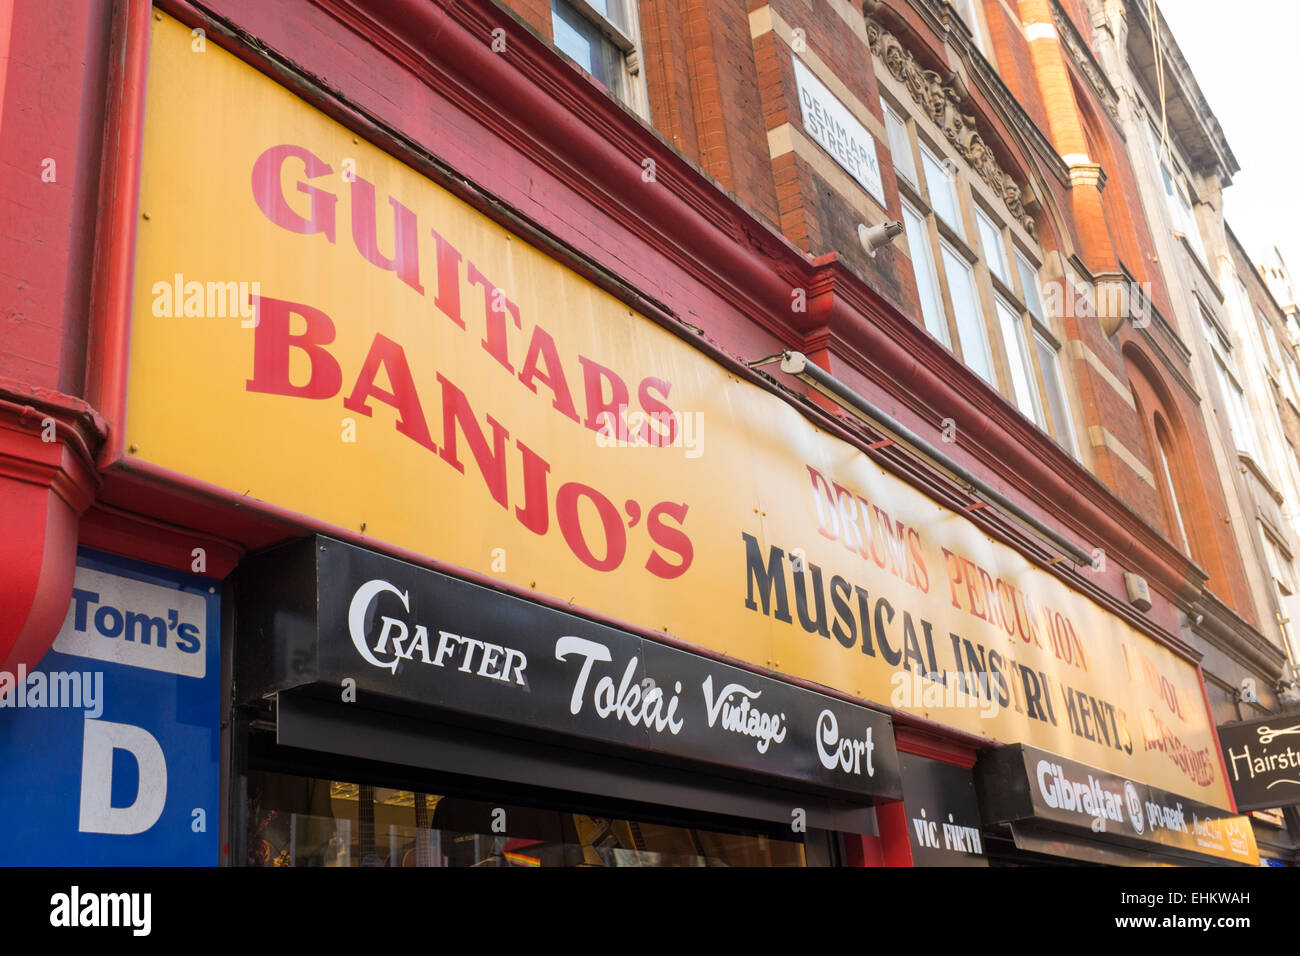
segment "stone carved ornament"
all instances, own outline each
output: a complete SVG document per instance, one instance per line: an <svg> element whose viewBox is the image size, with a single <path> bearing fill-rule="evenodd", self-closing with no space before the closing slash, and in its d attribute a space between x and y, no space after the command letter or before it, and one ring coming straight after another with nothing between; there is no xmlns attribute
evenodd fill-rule
<svg viewBox="0 0 1300 956"><path fill-rule="evenodd" d="M897 38L868 17L866 25L869 48L873 55L883 61L892 76L904 85L914 100L941 129L963 158L988 186L1002 198L1012 216L1032 235L1034 231L1034 219L1024 210L1021 188L1010 175L1003 172L991 150L976 130L974 117L961 111L962 100L952 76L943 80L937 72L923 68Z"/></svg>

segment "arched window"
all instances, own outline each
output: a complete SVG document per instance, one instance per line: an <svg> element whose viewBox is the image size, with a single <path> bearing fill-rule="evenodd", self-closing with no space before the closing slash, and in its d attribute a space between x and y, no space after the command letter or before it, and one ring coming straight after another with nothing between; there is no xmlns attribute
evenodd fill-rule
<svg viewBox="0 0 1300 956"><path fill-rule="evenodd" d="M1156 451L1160 473L1158 477L1165 500L1166 522L1170 529L1172 539L1190 554L1191 549L1179 496L1173 477L1173 471L1170 462L1176 460L1173 450L1174 446L1167 423L1158 412L1153 417L1153 423L1156 436Z"/></svg>
<svg viewBox="0 0 1300 956"><path fill-rule="evenodd" d="M1208 587L1223 599L1230 600L1233 583L1216 535L1214 509L1208 501L1205 481L1214 479L1199 470L1198 457L1177 406L1164 381L1147 356L1137 346L1130 344L1124 351L1130 386L1139 418L1151 470L1151 479L1163 520L1162 525L1168 539L1209 574Z"/></svg>

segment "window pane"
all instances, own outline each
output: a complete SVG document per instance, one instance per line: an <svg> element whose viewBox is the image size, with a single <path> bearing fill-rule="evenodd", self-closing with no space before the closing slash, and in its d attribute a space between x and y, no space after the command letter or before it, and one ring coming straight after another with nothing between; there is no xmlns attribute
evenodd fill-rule
<svg viewBox="0 0 1300 956"><path fill-rule="evenodd" d="M626 0L586 0L590 6L626 34L628 30L628 24L626 12Z"/></svg>
<svg viewBox="0 0 1300 956"><path fill-rule="evenodd" d="M1184 234L1193 250L1202 261L1206 258L1199 231L1191 204L1187 187L1180 181L1177 189L1178 205L1179 229Z"/></svg>
<svg viewBox="0 0 1300 956"><path fill-rule="evenodd" d="M1158 449L1163 480L1174 512L1175 530L1179 537L1179 542L1184 550L1190 553L1190 548L1178 498L1172 478L1168 460L1168 455L1162 439L1158 438Z"/></svg>
<svg viewBox="0 0 1300 956"><path fill-rule="evenodd" d="M959 235L964 235L960 223L956 199L955 182L945 166L923 146L922 151L922 160L931 204L937 214Z"/></svg>
<svg viewBox="0 0 1300 956"><path fill-rule="evenodd" d="M1300 490L1300 458L1293 444L1287 439L1288 461L1293 487L1291 493L1287 495L1287 513L1293 518L1300 514Z"/></svg>
<svg viewBox="0 0 1300 956"><path fill-rule="evenodd" d="M571 803L561 807L539 807L459 794L425 793L331 779L252 770L248 775L247 865L283 867L433 867L696 866L806 866L805 846L798 836L775 835L761 828L723 832L678 822L607 816L599 809Z"/></svg>
<svg viewBox="0 0 1300 956"><path fill-rule="evenodd" d="M1281 349L1273 326L1257 310L1256 315L1261 326L1264 330L1266 345L1274 367L1281 368Z"/></svg>
<svg viewBox="0 0 1300 956"><path fill-rule="evenodd" d="M553 22L555 45L616 95L622 97L623 60L621 51L606 39L597 28L565 0L552 0Z"/></svg>
<svg viewBox="0 0 1300 956"><path fill-rule="evenodd" d="M1036 334L1035 341L1040 367L1042 372L1056 441L1077 458L1078 452L1073 433L1070 413L1060 374L1057 350L1042 337Z"/></svg>
<svg viewBox="0 0 1300 956"><path fill-rule="evenodd" d="M1236 448L1247 453L1260 465L1264 464L1259 452L1251 420L1246 411L1243 393L1220 359L1215 363L1228 412L1230 431Z"/></svg>
<svg viewBox="0 0 1300 956"><path fill-rule="evenodd" d="M975 43L981 52L985 52L982 36L979 27L975 9L975 0L955 0L953 5L957 12L971 32Z"/></svg>
<svg viewBox="0 0 1300 956"><path fill-rule="evenodd" d="M1018 252L1016 254L1017 266L1022 287L1025 304L1033 315L1041 321L1046 322L1040 294L1036 271L1026 258Z"/></svg>
<svg viewBox="0 0 1300 956"><path fill-rule="evenodd" d="M1037 398L1032 369L1032 364L1027 348L1021 318L1005 301L998 297L996 304L1002 337L1006 347L1016 402L1022 413L1042 427L1044 423Z"/></svg>
<svg viewBox="0 0 1300 956"><path fill-rule="evenodd" d="M1273 541L1265 536L1264 540L1267 559L1270 565L1272 573L1284 595L1290 595L1296 591L1295 582L1290 562Z"/></svg>
<svg viewBox="0 0 1300 956"><path fill-rule="evenodd" d="M917 177L914 160L904 122L889 106L884 106L885 123L891 152L896 172L913 185L917 185Z"/></svg>
<svg viewBox="0 0 1300 956"><path fill-rule="evenodd" d="M1000 231L994 223L982 212L977 209L976 214L981 242L990 271L1005 283L1010 283L1006 264L1005 252Z"/></svg>
<svg viewBox="0 0 1300 956"><path fill-rule="evenodd" d="M902 209L908 244L920 297L923 318L926 328L945 345L950 347L948 332L941 306L936 277L927 233L924 222L916 211L904 203Z"/></svg>
<svg viewBox="0 0 1300 956"><path fill-rule="evenodd" d="M1283 352L1283 363L1286 369L1287 377L1290 379L1292 387L1288 397L1300 398L1300 372L1298 372L1296 364L1289 352Z"/></svg>
<svg viewBox="0 0 1300 956"><path fill-rule="evenodd" d="M996 386L989 355L984 323L979 308L971 269L967 263L945 244L942 248L942 257L957 326L963 359L967 365L988 382Z"/></svg>

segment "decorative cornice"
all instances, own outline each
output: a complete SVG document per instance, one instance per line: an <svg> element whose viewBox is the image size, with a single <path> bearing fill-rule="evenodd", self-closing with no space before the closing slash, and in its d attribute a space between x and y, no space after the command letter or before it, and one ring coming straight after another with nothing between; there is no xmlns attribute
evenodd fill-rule
<svg viewBox="0 0 1300 956"><path fill-rule="evenodd" d="M1190 630L1195 636L1242 666L1272 678L1282 673L1286 663L1285 651L1267 638L1261 631L1228 606L1213 592L1202 590L1189 604L1189 612L1203 615L1200 622Z"/></svg>
<svg viewBox="0 0 1300 956"><path fill-rule="evenodd" d="M1155 100L1156 82L1153 66L1148 65L1154 35L1158 36L1164 59L1164 80L1172 135L1176 137L1186 159L1200 172L1217 175L1226 185L1240 168L1217 119L1205 98L1175 39L1157 8L1157 21L1153 23L1149 17L1148 4L1139 0L1124 0L1129 24L1139 27L1138 31L1128 30L1126 55L1130 72L1140 78L1150 98ZM1179 110L1174 108L1177 101L1181 101Z"/></svg>
<svg viewBox="0 0 1300 956"><path fill-rule="evenodd" d="M977 130L975 117L962 111L964 96L956 73L943 78L935 71L924 68L896 37L871 17L865 19L870 52L884 64L894 78L904 85L914 100L943 132L969 166L1001 198L1013 217L1032 235L1035 227L1034 219L1024 208L1022 187L1009 174L1004 173L992 151Z"/></svg>
<svg viewBox="0 0 1300 956"><path fill-rule="evenodd" d="M1052 0L1051 10L1058 37L1074 65L1089 82L1099 99L1105 106L1112 119L1118 120L1118 105L1119 97L1073 24L1060 5L1059 0Z"/></svg>
<svg viewBox="0 0 1300 956"><path fill-rule="evenodd" d="M1043 131L1029 114L973 39L970 29L945 0L906 0L912 12L952 50L969 71L972 87L985 98L1011 133L1020 136L1020 141L1011 145L1027 159L1031 153L1037 158L1039 172L1052 174L1064 186L1068 184L1068 172L1057 151ZM915 28L898 10L881 0L862 0L862 16L879 22L897 35L911 36ZM1022 200L1028 207L1034 197L1028 195Z"/></svg>

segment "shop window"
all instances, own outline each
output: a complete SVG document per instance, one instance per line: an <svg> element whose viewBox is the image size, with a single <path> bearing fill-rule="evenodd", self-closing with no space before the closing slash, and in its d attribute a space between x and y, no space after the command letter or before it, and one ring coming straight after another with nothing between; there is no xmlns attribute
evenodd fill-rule
<svg viewBox="0 0 1300 956"><path fill-rule="evenodd" d="M639 26L631 0L552 0L552 25L555 45L624 103L637 112L644 114L645 95L641 85L638 44Z"/></svg>
<svg viewBox="0 0 1300 956"><path fill-rule="evenodd" d="M799 840L765 832L743 832L610 816L590 808L546 809L509 802L436 794L270 772L253 772L248 775L247 863L254 866L313 867L346 867L765 866L806 866L805 845Z"/></svg>

